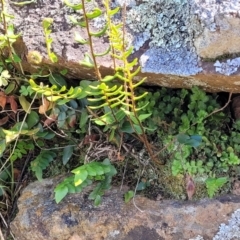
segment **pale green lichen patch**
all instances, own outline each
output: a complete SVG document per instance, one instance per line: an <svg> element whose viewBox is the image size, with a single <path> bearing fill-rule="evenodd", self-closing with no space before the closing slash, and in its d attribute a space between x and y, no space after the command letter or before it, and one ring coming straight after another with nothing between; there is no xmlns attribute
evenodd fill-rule
<svg viewBox="0 0 240 240"><path fill-rule="evenodd" d="M142 72L149 72L166 74L187 75L194 75L202 70L198 65L198 58L193 45L193 36L196 35L195 30L199 28L194 26L197 25L195 16L190 13L191 6L188 0L144 0L140 1L135 1L135 6L132 2L131 8L127 12L126 23L130 30L134 36L133 44L136 50L142 47L147 40L150 48L142 55L141 60Z"/></svg>
<svg viewBox="0 0 240 240"><path fill-rule="evenodd" d="M137 5L129 10L127 14L127 20L126 18L127 25L137 36L135 40L135 45L140 46L140 43L136 43L139 41L143 43L145 39L149 38L150 42L150 47L160 47L167 48L171 47L178 48L182 46L186 46L191 41L188 27L190 15L189 12L190 7L187 0L180 1L174 0L145 0L141 1L136 1Z"/></svg>

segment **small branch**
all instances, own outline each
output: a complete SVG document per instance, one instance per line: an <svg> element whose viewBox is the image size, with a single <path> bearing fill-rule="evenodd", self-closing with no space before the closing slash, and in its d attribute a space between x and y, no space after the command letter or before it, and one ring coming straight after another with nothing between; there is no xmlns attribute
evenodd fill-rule
<svg viewBox="0 0 240 240"><path fill-rule="evenodd" d="M214 114L224 110L229 104L231 101L231 99L233 92L230 92L229 95L227 103L221 108L219 109L214 110L214 111L206 116L203 120L207 119L209 117ZM199 122L196 122L191 125L192 126L193 126L197 124Z"/></svg>

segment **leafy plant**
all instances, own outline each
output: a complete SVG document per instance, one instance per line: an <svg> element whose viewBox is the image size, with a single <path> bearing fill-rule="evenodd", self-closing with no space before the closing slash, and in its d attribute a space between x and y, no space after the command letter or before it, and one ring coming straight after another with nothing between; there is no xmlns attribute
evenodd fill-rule
<svg viewBox="0 0 240 240"><path fill-rule="evenodd" d="M51 161L56 157L56 153L55 152L45 151L41 151L39 155L31 162L31 170L36 173L35 174L37 178L39 181L42 180L42 171L48 167Z"/></svg>
<svg viewBox="0 0 240 240"><path fill-rule="evenodd" d="M75 175L64 179L65 180L55 187L55 199L58 204L68 193L81 192L85 187L91 184L93 180L100 181L89 195L89 199L94 201L95 206L101 204L101 197L104 193L104 191L110 189L111 185L112 176L116 174L116 170L110 163L109 159L105 159L102 163L98 162L92 162L81 166L71 171Z"/></svg>
<svg viewBox="0 0 240 240"><path fill-rule="evenodd" d="M14 160L20 159L25 155L29 152L27 151L33 150L35 146L34 146L33 142L27 141L18 141L15 149L13 153L10 158L11 161L16 161Z"/></svg>
<svg viewBox="0 0 240 240"><path fill-rule="evenodd" d="M56 56L54 52L51 51L51 45L53 41L53 40L54 39L50 38L51 30L50 28L53 22L53 19L51 18L44 18L42 23L43 29L45 35L45 39L48 55L51 61L54 63L58 61L58 57Z"/></svg>
<svg viewBox="0 0 240 240"><path fill-rule="evenodd" d="M143 114L141 115L138 113L141 108L137 108L136 102L143 98L147 95L147 91L136 97L135 89L144 82L145 78L134 84L133 79L140 71L140 67L133 71L133 67L137 64L137 58L130 62L129 62L128 58L133 51L133 47L126 48L126 43L124 37L124 28L123 24L115 24L112 18L119 10L120 8L110 9L110 5L108 0L104 0L103 3L105 7L106 24L99 32L93 32L90 28L90 21L102 15L101 9L97 8L87 11L85 6L86 2L82 0L81 4L73 5L66 1L65 4L71 8L74 9L82 10L82 16L80 21L78 21L72 17L70 18L74 24L85 28L88 35L88 39L84 39L79 33L75 33L75 40L81 44L89 44L90 54L86 52L84 59L80 63L85 66L95 69L96 76L98 80L98 84L92 83L94 84L89 83L87 87L83 91L87 92L91 97L88 98L89 104L89 108L94 111L94 121L96 125L105 126L104 131L110 131L110 136L109 140L118 139L118 144L122 144L120 142L121 134L125 132L130 133L135 133L139 139L143 142L151 158L155 159L154 155L145 133L145 129L142 124L143 121L148 118L152 114ZM115 74L103 77L101 75L97 61L97 57L106 55L110 53L112 57ZM104 53L96 53L93 44L93 38L102 37L105 33L109 36L110 42L109 48Z"/></svg>
<svg viewBox="0 0 240 240"><path fill-rule="evenodd" d="M208 194L211 199L216 193L224 184L228 182L228 178L226 177L223 177L219 178L208 178L206 181L206 185Z"/></svg>

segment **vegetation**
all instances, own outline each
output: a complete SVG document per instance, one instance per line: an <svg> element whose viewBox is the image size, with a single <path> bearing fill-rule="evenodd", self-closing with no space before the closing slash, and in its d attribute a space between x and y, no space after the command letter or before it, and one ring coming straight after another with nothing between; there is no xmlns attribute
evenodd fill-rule
<svg viewBox="0 0 240 240"><path fill-rule="evenodd" d="M59 73L53 73L49 70L47 75L27 75L23 70L19 56L14 51L13 44L19 36L10 21L14 17L6 13L4 1L1 1L1 18L4 28L4 34L0 35L0 105L2 109L0 121L0 209L7 227L14 214L19 193L24 184L24 177L28 169L40 181L45 177L57 175L71 171L70 175L55 187L55 199L58 204L69 193L81 192L85 187L97 182L88 198L99 206L103 193L111 187L114 176L120 173L120 168L125 167L124 175L130 169L133 173L127 174L132 183L132 188L136 184L135 191L130 191L125 194L125 202L130 201L138 190L144 190L159 184L164 191L165 196L183 199L189 198L212 197L220 191L228 191L234 178L238 177L240 159L239 156L240 122L233 122L226 106L221 107L216 94L208 94L195 86L192 90L159 88L155 90L140 87L145 79L136 82L132 81L141 69L137 67L138 59L130 61L129 57L133 52L133 47L129 47L125 37L124 19L119 23L114 22L113 17L119 12L119 8L111 9L109 0L103 0L104 10L87 6L91 0L83 0L78 4L70 4L67 0L63 1L72 10L82 10L78 19L71 17L72 23L85 28L88 38L84 39L79 33L74 34L76 42L90 46L80 64L90 68L95 72L97 81L81 80L78 86L70 83L65 77L66 70ZM57 62L58 58L52 50L51 26L53 19L47 18L42 22L49 59L53 62ZM99 70L98 59L106 55L111 55L114 71L112 75L102 76ZM109 46L103 54L96 52L92 40L106 35L109 39ZM91 27L91 21L104 15L107 24L97 33ZM41 53L31 51L31 61L37 65L42 61ZM190 191L190 184L194 186L194 191ZM4 50L8 49L8 56Z"/></svg>

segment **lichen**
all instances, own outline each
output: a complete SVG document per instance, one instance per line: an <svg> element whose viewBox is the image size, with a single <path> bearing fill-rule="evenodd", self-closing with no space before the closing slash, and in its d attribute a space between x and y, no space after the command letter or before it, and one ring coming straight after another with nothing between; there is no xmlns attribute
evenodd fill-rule
<svg viewBox="0 0 240 240"><path fill-rule="evenodd" d="M237 71L240 65L240 57L232 59L229 59L225 62L220 62L217 60L214 64L216 72L218 72L224 75L225 75L229 76Z"/></svg>
<svg viewBox="0 0 240 240"><path fill-rule="evenodd" d="M236 239L234 240L240 239L240 209L237 209L232 215L228 222L228 224L222 224L219 226L219 230L217 234L213 237L213 240L231 240ZM188 240L204 240L204 238L203 237L198 235L196 238L192 238Z"/></svg>
<svg viewBox="0 0 240 240"><path fill-rule="evenodd" d="M237 209L232 215L228 222L228 224L221 224L219 228L219 231L213 239L214 240L223 240L240 239L240 209Z"/></svg>
<svg viewBox="0 0 240 240"><path fill-rule="evenodd" d="M192 2L192 7L191 7L193 14L196 14L200 20L202 24L212 32L217 31L218 28L221 27L221 29L228 27L228 24L226 20L223 16L231 17L234 16L239 16L240 12L240 2L237 0L204 0L206 1L198 0L191 0Z"/></svg>
<svg viewBox="0 0 240 240"><path fill-rule="evenodd" d="M127 13L126 23L130 30L134 34L133 44L136 50L140 49L146 42L149 44L149 48L141 57L142 72L147 72L167 74L174 74L183 76L196 74L202 70L198 65L199 60L193 45L193 35L196 35L196 19L194 15L190 14L191 6L188 0L143 0L141 1L136 1L136 6L133 6Z"/></svg>
<svg viewBox="0 0 240 240"><path fill-rule="evenodd" d="M143 44L146 40L145 36L149 36L150 44L149 42L150 47L159 47L168 48L172 47L177 48L188 45L190 41L189 36L188 28L189 18L189 4L187 0L179 1L181 0L143 0L141 4L139 4L132 8L128 11L126 21L129 28L133 31L136 36L134 43L136 50L141 45L139 41Z"/></svg>
<svg viewBox="0 0 240 240"><path fill-rule="evenodd" d="M198 58L196 53L190 51L185 47L181 47L183 48L169 50L164 48L151 48L144 53L141 57L140 60L143 72L150 72L166 74L187 75L192 75L196 74L202 70L198 65Z"/></svg>

